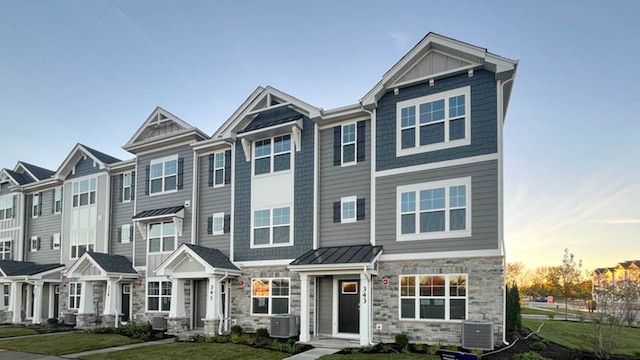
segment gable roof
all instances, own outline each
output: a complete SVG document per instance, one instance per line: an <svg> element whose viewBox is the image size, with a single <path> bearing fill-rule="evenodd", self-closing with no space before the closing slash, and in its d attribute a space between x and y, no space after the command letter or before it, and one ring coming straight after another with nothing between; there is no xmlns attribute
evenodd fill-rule
<svg viewBox="0 0 640 360"><path fill-rule="evenodd" d="M61 270L65 266L61 264L41 264L37 265L32 262L27 262L8 260L0 260L0 271L4 277L27 276L31 276L42 275L49 272L53 270Z"/></svg>
<svg viewBox="0 0 640 360"><path fill-rule="evenodd" d="M100 268L101 268L107 273L137 274L137 271L133 267L131 262L124 256L93 252L87 252L88 256L92 258Z"/></svg>
<svg viewBox="0 0 640 360"><path fill-rule="evenodd" d="M90 153L97 159L103 163L106 164L110 164L122 161L122 160L96 150L85 145L81 146Z"/></svg>
<svg viewBox="0 0 640 360"><path fill-rule="evenodd" d="M54 171L28 163L23 161L19 161L13 171L19 172L19 169L22 168L37 181L47 179L52 177L55 173Z"/></svg>
<svg viewBox="0 0 640 360"><path fill-rule="evenodd" d="M230 276L239 276L241 273L240 269L233 264L228 257L217 249L199 246L191 244L183 243L166 258L154 271L158 276L170 276L174 278L182 277L187 278L201 277L214 274L222 274ZM180 265L186 262L195 262L200 268L196 273L189 269L188 272L179 271Z"/></svg>
<svg viewBox="0 0 640 360"><path fill-rule="evenodd" d="M79 160L86 157L90 158L98 164L100 169L105 169L112 163L120 162L121 160L91 148L79 143L77 143L62 163L56 172L56 177L61 178L65 178L72 170Z"/></svg>
<svg viewBox="0 0 640 360"><path fill-rule="evenodd" d="M215 268L223 268L225 269L240 270L229 260L230 259L217 249L213 248L199 246L191 244L183 244L189 248L199 256L210 265Z"/></svg>
<svg viewBox="0 0 640 360"><path fill-rule="evenodd" d="M5 181L2 179L10 179L14 184L15 185L23 185L27 184L31 181L26 177L22 174L16 172L5 168L3 168L0 172L0 182L1 182Z"/></svg>

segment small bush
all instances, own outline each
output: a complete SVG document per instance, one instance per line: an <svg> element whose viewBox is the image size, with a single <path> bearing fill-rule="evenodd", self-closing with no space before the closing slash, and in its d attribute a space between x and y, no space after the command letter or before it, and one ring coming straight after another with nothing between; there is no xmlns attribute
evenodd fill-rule
<svg viewBox="0 0 640 360"><path fill-rule="evenodd" d="M437 351L442 347L442 344L440 343L435 343L437 344L433 344L428 347L427 352L430 355L436 355Z"/></svg>
<svg viewBox="0 0 640 360"><path fill-rule="evenodd" d="M555 313L550 313L548 316L550 320L554 320L555 316Z"/></svg>
<svg viewBox="0 0 640 360"><path fill-rule="evenodd" d="M214 341L217 343L228 343L230 339L228 338L230 337L222 335L214 338Z"/></svg>
<svg viewBox="0 0 640 360"><path fill-rule="evenodd" d="M243 334L232 333L231 336L231 342L235 344L239 344L244 343L244 341L245 339Z"/></svg>
<svg viewBox="0 0 640 360"><path fill-rule="evenodd" d="M478 356L478 358L481 358L482 353L483 355L483 350L479 349L471 349L471 353Z"/></svg>
<svg viewBox="0 0 640 360"><path fill-rule="evenodd" d="M50 327L54 327L58 326L59 323L57 318L49 318L48 320L47 318L47 323Z"/></svg>
<svg viewBox="0 0 640 360"><path fill-rule="evenodd" d="M514 360L548 360L547 358L543 357L537 353L532 351L531 351L524 353L515 355Z"/></svg>
<svg viewBox="0 0 640 360"><path fill-rule="evenodd" d="M241 326L239 325L233 325L230 330L232 335L234 334L239 335L245 334Z"/></svg>
<svg viewBox="0 0 640 360"><path fill-rule="evenodd" d="M256 336L259 338L267 338L269 337L269 333L267 329L265 328L258 328L256 331Z"/></svg>
<svg viewBox="0 0 640 360"><path fill-rule="evenodd" d="M445 349L448 350L455 351L459 351L459 347L455 345L449 345L445 346Z"/></svg>
<svg viewBox="0 0 640 360"><path fill-rule="evenodd" d="M418 344L414 344L414 348L415 352L420 353L424 353L427 348L427 345L422 343L416 343Z"/></svg>
<svg viewBox="0 0 640 360"><path fill-rule="evenodd" d="M404 348L405 348L408 346L409 342L408 336L405 334L400 333L395 335L395 343L400 346Z"/></svg>
<svg viewBox="0 0 640 360"><path fill-rule="evenodd" d="M530 345L530 348L533 350L544 350L548 347L547 346L544 342L537 342Z"/></svg>

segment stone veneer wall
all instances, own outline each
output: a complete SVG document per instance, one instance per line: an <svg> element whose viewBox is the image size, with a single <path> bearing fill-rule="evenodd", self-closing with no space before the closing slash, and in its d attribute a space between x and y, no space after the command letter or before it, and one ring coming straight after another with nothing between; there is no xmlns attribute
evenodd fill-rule
<svg viewBox="0 0 640 360"><path fill-rule="evenodd" d="M132 282L131 290L132 304L132 322L137 325L145 325L148 323L152 323L153 316L163 316L168 317L169 312L146 312L147 281L144 272L140 272L139 279ZM185 283L185 293L184 297L185 301L185 313L188 319L191 313L191 283L188 279Z"/></svg>
<svg viewBox="0 0 640 360"><path fill-rule="evenodd" d="M265 328L270 331L270 315L251 315L251 280L255 278L289 278L290 282L290 303L289 305L290 313L300 316L300 275L296 272L292 272L283 267L262 267L260 268L242 268L242 276L232 282L229 288L231 299L231 308L230 314L231 322L241 326L245 332L254 332L259 328ZM309 298L310 310L310 318L309 331L312 332L314 325L313 321L315 317L314 313L315 295L315 287L313 278L310 278L309 287L310 294ZM240 286L240 281L245 281L244 286Z"/></svg>
<svg viewBox="0 0 640 360"><path fill-rule="evenodd" d="M439 274L464 273L468 276L467 290L468 294L468 320L491 320L494 324L494 344L500 344L502 339L504 310L504 278L503 257L483 257L481 258L463 258L435 259L415 261L387 261L378 263L378 276L373 278L372 294L373 316L372 326L374 339L378 341L393 342L396 334L403 333L408 335L410 341L431 344L438 343L456 345L460 345L462 340L461 322L433 321L416 321L399 320L399 275ZM389 279L389 286L381 285L384 278ZM382 331L375 331L376 324L382 324Z"/></svg>

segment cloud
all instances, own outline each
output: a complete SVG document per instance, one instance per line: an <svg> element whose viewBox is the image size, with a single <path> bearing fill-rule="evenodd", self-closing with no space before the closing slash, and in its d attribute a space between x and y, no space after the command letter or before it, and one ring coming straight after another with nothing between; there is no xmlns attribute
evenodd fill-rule
<svg viewBox="0 0 640 360"><path fill-rule="evenodd" d="M403 33L399 32L393 32L389 34L389 35L397 48L403 49L407 43L408 39L407 35Z"/></svg>
<svg viewBox="0 0 640 360"><path fill-rule="evenodd" d="M631 224L640 224L640 219L611 219L609 220L604 220L600 223L612 225Z"/></svg>

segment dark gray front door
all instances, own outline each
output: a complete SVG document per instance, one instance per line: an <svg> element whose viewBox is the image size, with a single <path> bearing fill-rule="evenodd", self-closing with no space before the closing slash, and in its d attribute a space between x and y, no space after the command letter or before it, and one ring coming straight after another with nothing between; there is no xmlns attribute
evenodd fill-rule
<svg viewBox="0 0 640 360"><path fill-rule="evenodd" d="M359 280L340 280L338 290L339 291L338 304L339 309L338 314L338 332L343 333L359 333Z"/></svg>
<svg viewBox="0 0 640 360"><path fill-rule="evenodd" d="M121 321L126 322L130 321L131 311L130 303L131 299L131 284L122 284L122 294L121 298L122 310L122 316Z"/></svg>
<svg viewBox="0 0 640 360"><path fill-rule="evenodd" d="M196 303L194 307L194 326L197 328L204 328L204 322L202 319L206 317L206 308L207 292L208 280L196 280L195 283L195 301Z"/></svg>

